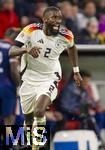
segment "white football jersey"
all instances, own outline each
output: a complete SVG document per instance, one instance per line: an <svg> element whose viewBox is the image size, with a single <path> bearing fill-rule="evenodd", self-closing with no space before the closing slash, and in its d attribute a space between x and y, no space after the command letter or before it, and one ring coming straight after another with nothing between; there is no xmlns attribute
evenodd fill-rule
<svg viewBox="0 0 105 150"><path fill-rule="evenodd" d="M57 36L49 36L45 35L42 29L42 25L38 24L33 24L26 26L20 33L17 37L16 40L17 41L23 42L25 47L32 47L37 46L41 48L39 56L36 58L34 58L30 55L28 53L23 55L22 57L21 64L21 72L26 66L26 69L22 77L22 80L25 81L30 82L31 84L35 82L33 81L45 81L53 79L51 80L56 80L60 79L61 75L61 67L59 61L59 57L62 52L69 47L69 48L73 46L74 44L74 38L72 32L65 28L62 28Z"/></svg>

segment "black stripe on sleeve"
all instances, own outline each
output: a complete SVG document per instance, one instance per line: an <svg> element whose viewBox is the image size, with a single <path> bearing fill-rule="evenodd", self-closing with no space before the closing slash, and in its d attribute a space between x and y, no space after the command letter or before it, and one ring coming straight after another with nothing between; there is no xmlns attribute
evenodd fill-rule
<svg viewBox="0 0 105 150"><path fill-rule="evenodd" d="M21 47L25 44L19 41L16 41L15 39L15 46L20 47Z"/></svg>

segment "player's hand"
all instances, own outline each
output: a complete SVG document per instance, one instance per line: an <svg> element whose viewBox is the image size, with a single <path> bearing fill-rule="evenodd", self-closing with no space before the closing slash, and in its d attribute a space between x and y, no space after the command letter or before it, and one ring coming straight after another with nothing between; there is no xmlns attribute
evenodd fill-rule
<svg viewBox="0 0 105 150"><path fill-rule="evenodd" d="M42 48L39 47L35 47L31 48L28 52L29 54L35 58L37 58L38 57L40 53L40 49Z"/></svg>
<svg viewBox="0 0 105 150"><path fill-rule="evenodd" d="M74 73L74 79L77 86L80 86L82 81L82 77L81 77L80 73Z"/></svg>

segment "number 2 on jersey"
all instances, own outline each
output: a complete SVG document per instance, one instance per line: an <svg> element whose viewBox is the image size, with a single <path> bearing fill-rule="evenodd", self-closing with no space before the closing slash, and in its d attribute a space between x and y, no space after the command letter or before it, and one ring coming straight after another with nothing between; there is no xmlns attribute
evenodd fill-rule
<svg viewBox="0 0 105 150"><path fill-rule="evenodd" d="M46 50L44 54L44 58L45 57L49 58L49 54L51 53L51 48L46 48Z"/></svg>

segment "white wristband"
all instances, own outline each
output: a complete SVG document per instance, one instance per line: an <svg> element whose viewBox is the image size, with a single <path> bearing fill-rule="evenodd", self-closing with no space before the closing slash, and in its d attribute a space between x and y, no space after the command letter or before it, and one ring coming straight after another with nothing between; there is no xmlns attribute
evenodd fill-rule
<svg viewBox="0 0 105 150"><path fill-rule="evenodd" d="M78 67L73 67L73 71L74 73L78 73L79 71L79 67L77 66Z"/></svg>

